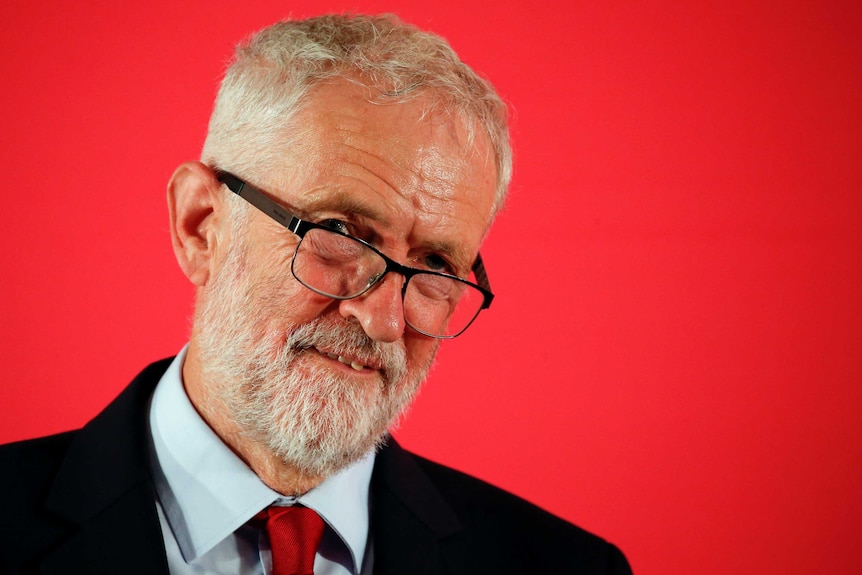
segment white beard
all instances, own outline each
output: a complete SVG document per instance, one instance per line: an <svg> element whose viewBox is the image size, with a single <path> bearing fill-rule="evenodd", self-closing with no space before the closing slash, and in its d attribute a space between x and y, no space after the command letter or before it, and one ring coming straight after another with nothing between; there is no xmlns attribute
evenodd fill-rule
<svg viewBox="0 0 862 575"><path fill-rule="evenodd" d="M212 278L196 319L195 332L199 339L202 375L245 437L266 448L271 454L305 474L326 477L356 461L382 443L388 430L411 403L432 364L436 349L425 363L409 373L404 342L386 343L371 340L358 324L327 317L319 317L304 324L289 326L286 341L283 334L265 334L262 329L272 304L267 295L279 293L274 281L253 283L246 275L245 250L242 245L234 245L219 273ZM342 374L325 364L313 348L334 350L341 355L365 359L382 367L380 381L374 382L369 378ZM277 281L296 281L290 276Z"/></svg>

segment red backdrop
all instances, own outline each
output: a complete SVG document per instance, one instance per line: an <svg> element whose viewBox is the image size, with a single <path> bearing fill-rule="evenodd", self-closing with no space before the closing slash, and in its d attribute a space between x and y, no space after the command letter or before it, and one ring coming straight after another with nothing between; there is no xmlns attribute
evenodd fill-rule
<svg viewBox="0 0 862 575"><path fill-rule="evenodd" d="M348 0L240 3L227 1L41 2L5 0L0 7L2 62L2 250L0 442L78 427L107 403L146 362L177 352L186 337L193 293L172 258L162 190L175 165L199 153L218 78L233 44L248 33L289 14L304 16L325 10L396 11L407 20L445 35L468 62L494 81L513 108L517 169L510 203L482 250L498 300L463 338L444 345L442 358L398 437L423 454L486 478L613 540L626 551L637 573L844 573L858 571L862 531L862 15L859 2L733 0L711 7L692 2L457 2Z"/></svg>

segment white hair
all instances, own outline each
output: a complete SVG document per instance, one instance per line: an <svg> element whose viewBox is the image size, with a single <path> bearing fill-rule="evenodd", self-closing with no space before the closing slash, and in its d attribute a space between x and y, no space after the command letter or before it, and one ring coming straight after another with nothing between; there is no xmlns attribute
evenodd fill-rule
<svg viewBox="0 0 862 575"><path fill-rule="evenodd" d="M487 134L495 157L497 183L493 214L502 208L512 175L512 155L509 139L506 106L493 87L462 62L444 39L404 23L394 16L327 15L304 20L284 21L260 31L238 47L219 90L201 159L209 165L250 174L259 174L274 163L274 154L291 139L290 121L302 106L310 89L323 81L337 77L345 77L373 88L381 101L406 101L421 95L429 95L433 107L459 115L471 142L477 126Z"/></svg>

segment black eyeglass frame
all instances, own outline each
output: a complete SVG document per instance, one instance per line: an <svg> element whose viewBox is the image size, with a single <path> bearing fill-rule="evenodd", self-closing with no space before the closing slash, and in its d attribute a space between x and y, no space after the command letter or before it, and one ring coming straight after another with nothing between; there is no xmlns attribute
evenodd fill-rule
<svg viewBox="0 0 862 575"><path fill-rule="evenodd" d="M489 308L494 298L480 253L476 257L471 268L479 284L477 284L451 274L408 267L390 258L367 241L320 224L301 219L290 213L260 190L232 173L217 168L213 170L216 178L233 192L299 237L301 241L310 229L320 229L349 238L360 243L381 257L386 265L385 269L359 293L349 297L332 295L318 290L306 284L297 277L293 269L296 253L291 261L291 272L302 285L318 294L337 300L347 300L362 296L379 283L390 272L395 272L405 277L401 292L403 302L410 279L416 275L427 274L445 277L463 283L479 290L483 296L483 302L476 314L459 332L451 335L433 335L413 326L405 317L407 324L414 330L424 335L437 339L452 339L465 332L482 311Z"/></svg>

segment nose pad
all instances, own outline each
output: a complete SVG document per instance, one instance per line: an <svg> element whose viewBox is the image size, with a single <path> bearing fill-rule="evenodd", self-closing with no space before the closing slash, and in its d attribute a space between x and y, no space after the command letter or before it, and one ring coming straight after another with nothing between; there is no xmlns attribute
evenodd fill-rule
<svg viewBox="0 0 862 575"><path fill-rule="evenodd" d="M352 318L358 321L367 335L374 340L384 342L393 342L399 340L403 335L405 327L402 293L404 278L396 273L390 273L375 285L366 293L360 297L339 301L339 311L342 316L348 319Z"/></svg>

